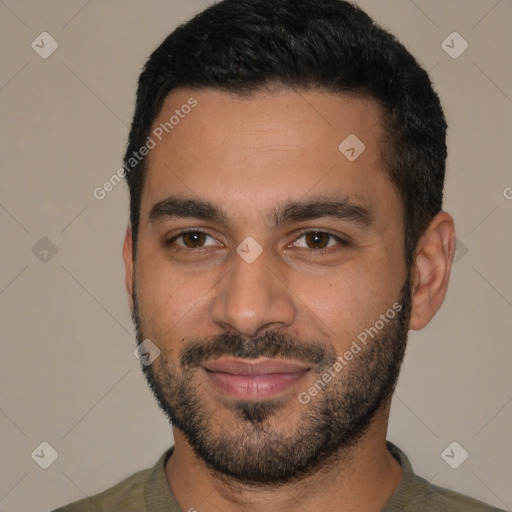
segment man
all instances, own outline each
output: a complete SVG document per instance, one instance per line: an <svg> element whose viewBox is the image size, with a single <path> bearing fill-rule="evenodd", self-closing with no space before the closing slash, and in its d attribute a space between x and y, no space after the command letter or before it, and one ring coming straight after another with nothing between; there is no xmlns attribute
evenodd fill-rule
<svg viewBox="0 0 512 512"><path fill-rule="evenodd" d="M340 0L222 0L173 32L151 56L140 76L136 108L123 168L130 188L130 222L123 249L126 277L144 372L160 406L172 422L175 442L151 470L143 470L105 492L60 509L64 511L263 511L267 512L304 511L488 511L494 509L471 498L435 486L415 475L404 452L385 441L390 405L405 350L408 330L424 328L440 308L446 293L455 246L454 219L441 209L446 155L446 125L441 106L428 77L402 45L355 6Z"/></svg>

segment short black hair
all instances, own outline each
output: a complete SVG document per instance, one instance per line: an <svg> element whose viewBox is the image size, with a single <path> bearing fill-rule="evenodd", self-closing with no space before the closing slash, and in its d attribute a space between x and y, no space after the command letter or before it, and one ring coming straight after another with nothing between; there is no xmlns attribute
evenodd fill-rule
<svg viewBox="0 0 512 512"><path fill-rule="evenodd" d="M402 198L404 217L405 259L409 266L414 260L417 242L434 216L441 211L447 151L446 146L446 122L440 102L427 73L396 38L378 25L362 10L349 2L341 0L223 0L211 6L174 30L150 56L139 78L135 110L124 161L125 175L130 189L130 212L135 258L139 222L141 197L144 183L146 157L130 167L130 158L145 144L166 97L174 88L212 89L244 95L275 87L351 94L375 99L382 108L386 145L383 155L387 173Z"/></svg>

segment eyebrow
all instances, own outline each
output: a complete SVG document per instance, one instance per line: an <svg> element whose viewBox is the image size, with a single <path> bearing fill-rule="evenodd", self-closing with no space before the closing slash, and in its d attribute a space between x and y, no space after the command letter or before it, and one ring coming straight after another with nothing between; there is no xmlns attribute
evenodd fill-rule
<svg viewBox="0 0 512 512"><path fill-rule="evenodd" d="M366 208L352 203L347 199L337 199L330 197L318 196L305 200L293 201L280 206L270 217L277 226L281 224L329 217L354 223L365 230L371 228L373 220L371 212ZM151 209L149 215L150 222L155 223L178 218L192 218L225 224L229 224L229 219L220 207L208 201L188 198L175 197L171 196L155 204Z"/></svg>

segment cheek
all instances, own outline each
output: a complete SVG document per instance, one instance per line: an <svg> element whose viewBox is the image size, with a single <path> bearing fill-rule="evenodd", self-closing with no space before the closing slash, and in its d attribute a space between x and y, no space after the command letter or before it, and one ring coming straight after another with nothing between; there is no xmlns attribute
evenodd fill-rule
<svg viewBox="0 0 512 512"><path fill-rule="evenodd" d="M327 330L326 335L331 338L335 337L337 342L352 335L354 330L372 313L372 291L368 281L368 276L344 269L343 271L308 282L297 283L293 288L303 305L308 307L303 307L305 314L313 315L316 322L323 331Z"/></svg>
<svg viewBox="0 0 512 512"><path fill-rule="evenodd" d="M145 258L142 254L138 262L136 272L137 284L137 292L141 319L156 338L163 340L171 338L175 339L191 332L191 325L198 326L197 316L202 315L203 321L207 310L208 292L212 293L215 282L210 283L203 274L200 278L191 274L181 271L167 262L160 261L156 258Z"/></svg>
<svg viewBox="0 0 512 512"><path fill-rule="evenodd" d="M299 305L304 312L304 329L311 322L315 323L320 331L330 338L334 346L340 351L348 347L358 334L376 322L380 318L380 314L386 312L396 299L392 286L382 277L382 273L372 272L361 267L356 269L343 268L343 272L335 273L327 277L309 282L296 283L293 288L300 300Z"/></svg>

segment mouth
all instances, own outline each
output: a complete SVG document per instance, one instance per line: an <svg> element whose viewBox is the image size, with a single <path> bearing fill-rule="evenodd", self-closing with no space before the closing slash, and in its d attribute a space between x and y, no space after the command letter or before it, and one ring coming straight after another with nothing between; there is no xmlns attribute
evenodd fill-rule
<svg viewBox="0 0 512 512"><path fill-rule="evenodd" d="M261 399L271 397L287 390L304 378L311 368L295 361L280 359L259 358L254 360L226 357L204 363L203 368L210 381L218 389L228 396L247 399Z"/></svg>

